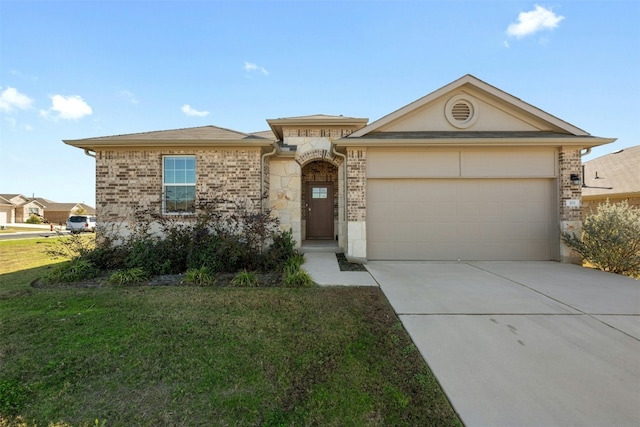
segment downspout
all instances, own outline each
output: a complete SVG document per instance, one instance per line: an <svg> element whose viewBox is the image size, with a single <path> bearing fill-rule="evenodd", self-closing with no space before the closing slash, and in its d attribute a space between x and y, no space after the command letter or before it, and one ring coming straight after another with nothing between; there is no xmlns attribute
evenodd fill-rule
<svg viewBox="0 0 640 427"><path fill-rule="evenodd" d="M84 151L85 155L95 158L96 158L96 157L95 150L92 155L91 153L89 152L93 150L88 149L84 149Z"/></svg>
<svg viewBox="0 0 640 427"><path fill-rule="evenodd" d="M277 144L275 141L273 151L266 153L261 156L261 170L260 193L260 202L261 212L264 213L264 187L265 171L264 173L265 158L274 155L277 151Z"/></svg>
<svg viewBox="0 0 640 427"><path fill-rule="evenodd" d="M589 148L584 148L581 150L581 157L585 156L591 153L591 147L587 147ZM584 153L582 150L585 150Z"/></svg>

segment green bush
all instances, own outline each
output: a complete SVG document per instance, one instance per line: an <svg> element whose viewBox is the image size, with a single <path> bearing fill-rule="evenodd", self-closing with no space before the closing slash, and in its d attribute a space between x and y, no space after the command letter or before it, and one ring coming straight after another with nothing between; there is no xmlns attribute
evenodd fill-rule
<svg viewBox="0 0 640 427"><path fill-rule="evenodd" d="M263 269L270 270L283 269L286 262L297 254L295 247L295 242L291 230L276 232L272 237L272 243L264 253L263 258Z"/></svg>
<svg viewBox="0 0 640 427"><path fill-rule="evenodd" d="M144 269L139 267L136 267L125 270L117 271L111 274L108 281L109 283L122 286L137 284L146 280L150 277Z"/></svg>
<svg viewBox="0 0 640 427"><path fill-rule="evenodd" d="M244 270L260 272L273 271L283 271L288 260L296 255L295 244L291 231L278 231L278 218L272 218L268 210L262 211L252 201L234 202L219 197L209 201L199 201L197 214L186 217L161 216L156 209L142 210L134 214L128 237L124 237L115 232L102 231L96 249L88 252L77 248L79 236L75 242L70 241L64 249L89 261L102 270L114 270L142 268L150 275L174 274L205 267L210 274L221 273L233 273ZM152 232L159 228L160 233Z"/></svg>
<svg viewBox="0 0 640 427"><path fill-rule="evenodd" d="M285 272L284 278L283 282L286 287L301 288L306 287L311 287L315 285L310 275L304 270L299 268L299 269L293 271L289 271Z"/></svg>
<svg viewBox="0 0 640 427"><path fill-rule="evenodd" d="M33 214L29 216L29 217L25 222L29 224L42 224L43 222L42 218L37 215L33 215Z"/></svg>
<svg viewBox="0 0 640 427"><path fill-rule="evenodd" d="M205 266L198 268L193 268L186 271L185 278L185 282L199 286L205 286L212 285L216 283L215 277L210 274L209 269Z"/></svg>
<svg viewBox="0 0 640 427"><path fill-rule="evenodd" d="M573 233L562 233L562 239L577 252L581 254L585 260L597 268L605 271L634 276L640 275L640 210L630 206L626 201L616 204L612 204L608 202L599 206L596 213L589 214L583 223L580 237Z"/></svg>
<svg viewBox="0 0 640 427"><path fill-rule="evenodd" d="M43 277L42 280L45 284L64 283L70 283L94 278L100 275L100 270L88 260L77 258L68 262L58 265L50 272Z"/></svg>
<svg viewBox="0 0 640 427"><path fill-rule="evenodd" d="M254 287L258 286L258 278L256 273L247 271L248 270L243 270L236 275L231 281L231 285L238 287Z"/></svg>

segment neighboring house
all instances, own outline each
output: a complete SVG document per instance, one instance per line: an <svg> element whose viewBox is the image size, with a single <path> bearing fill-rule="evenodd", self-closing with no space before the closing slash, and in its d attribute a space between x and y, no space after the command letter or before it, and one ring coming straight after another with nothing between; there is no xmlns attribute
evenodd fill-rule
<svg viewBox="0 0 640 427"><path fill-rule="evenodd" d="M60 203L42 198L28 198L21 194L0 194L0 225L16 223L24 223L32 215L37 215L51 223L55 223L64 224L69 216L79 213L83 213L95 215L95 208L81 203Z"/></svg>
<svg viewBox="0 0 640 427"><path fill-rule="evenodd" d="M10 200L3 196L7 195L0 195L0 226L5 226L6 224L15 223L15 206Z"/></svg>
<svg viewBox="0 0 640 427"><path fill-rule="evenodd" d="M44 213L44 207L41 203L34 199L30 199L20 194L0 194L1 198L9 202L13 207L13 221L6 223L24 223L32 215L34 215L42 217ZM3 211L7 214L7 220L12 214L8 211L12 209L7 206Z"/></svg>
<svg viewBox="0 0 640 427"><path fill-rule="evenodd" d="M468 74L372 123L363 118L321 115L268 119L269 131L250 134L212 126L63 141L95 157L97 213L103 226L118 228L134 221L136 209L149 209L166 216L194 213L198 200L211 198L220 190L228 196L260 202L260 194L268 194L265 206L278 216L283 227L290 228L297 243L312 239L335 239L349 257L373 260L555 260L577 262L576 256L560 241L560 231L581 228L581 150L615 141L594 136Z"/></svg>
<svg viewBox="0 0 640 427"><path fill-rule="evenodd" d="M82 203L60 203L41 198L35 198L45 206L44 216L49 223L62 225L65 224L68 218L73 215L80 214L95 215L95 208Z"/></svg>
<svg viewBox="0 0 640 427"><path fill-rule="evenodd" d="M596 211L598 205L609 200L612 204L625 200L632 206L640 207L640 144L597 158L584 163L583 168L582 206L583 216Z"/></svg>

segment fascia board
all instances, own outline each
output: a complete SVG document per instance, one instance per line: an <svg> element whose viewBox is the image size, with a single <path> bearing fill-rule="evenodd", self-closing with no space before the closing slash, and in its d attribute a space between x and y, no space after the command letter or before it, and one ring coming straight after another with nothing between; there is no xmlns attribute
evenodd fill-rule
<svg viewBox="0 0 640 427"><path fill-rule="evenodd" d="M583 148L595 147L616 141L616 138L580 137L558 138L507 138L503 139L489 138L449 138L427 139L375 139L371 138L363 139L360 138L352 140L348 137L333 142L338 147L436 147L459 146L568 146L573 146Z"/></svg>
<svg viewBox="0 0 640 427"><path fill-rule="evenodd" d="M194 147L201 148L226 147L224 148L235 147L244 147L248 148L259 147L268 147L272 145L272 141L266 139L262 140L167 140L70 140L63 140L64 143L75 147L95 151L103 149L120 149L155 148L159 149L174 148L190 148Z"/></svg>

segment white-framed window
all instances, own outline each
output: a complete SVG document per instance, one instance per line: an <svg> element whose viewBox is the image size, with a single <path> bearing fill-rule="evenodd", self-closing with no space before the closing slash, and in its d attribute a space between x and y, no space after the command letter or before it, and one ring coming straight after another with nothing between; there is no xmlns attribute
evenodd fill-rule
<svg viewBox="0 0 640 427"><path fill-rule="evenodd" d="M188 213L195 213L196 176L196 159L194 155L172 155L163 157L163 212L171 214Z"/></svg>
<svg viewBox="0 0 640 427"><path fill-rule="evenodd" d="M31 207L29 208L29 212L30 216L32 214L39 215L39 208L35 207Z"/></svg>

